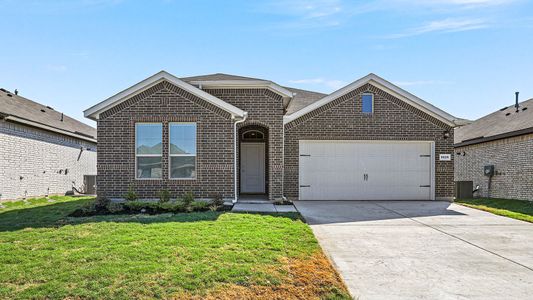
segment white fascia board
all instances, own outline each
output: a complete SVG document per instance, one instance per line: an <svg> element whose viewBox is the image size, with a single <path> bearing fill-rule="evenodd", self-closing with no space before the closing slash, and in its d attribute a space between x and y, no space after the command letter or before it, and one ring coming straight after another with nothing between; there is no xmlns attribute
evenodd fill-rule
<svg viewBox="0 0 533 300"><path fill-rule="evenodd" d="M197 88L196 87L181 80L175 76L165 71L161 71L138 83L127 89L122 91L84 111L84 116L90 119L97 120L100 113L113 107L163 81L167 81L187 91L228 112L234 117L238 117L242 118L246 113L242 110L224 101Z"/></svg>
<svg viewBox="0 0 533 300"><path fill-rule="evenodd" d="M27 125L45 130L73 137L94 143L97 143L97 140L93 138L86 136L78 134L65 130L39 123L14 116L8 116L4 119L19 123Z"/></svg>
<svg viewBox="0 0 533 300"><path fill-rule="evenodd" d="M198 81L191 81L190 84L198 85L207 88L236 88L265 88L270 90L282 96L282 97L291 98L293 97L293 93L285 88L271 81L259 80L227 80L205 81L200 80Z"/></svg>
<svg viewBox="0 0 533 300"><path fill-rule="evenodd" d="M368 83L373 85L409 104L421 110L450 126L454 127L458 124L454 123L458 119L436 107L410 93L376 75L371 73L338 90L316 102L290 115L284 117L284 124L289 123L306 114L356 89Z"/></svg>

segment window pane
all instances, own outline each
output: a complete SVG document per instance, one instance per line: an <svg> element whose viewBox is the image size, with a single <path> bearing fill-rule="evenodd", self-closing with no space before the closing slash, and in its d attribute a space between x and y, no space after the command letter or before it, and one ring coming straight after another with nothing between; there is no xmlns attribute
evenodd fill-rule
<svg viewBox="0 0 533 300"><path fill-rule="evenodd" d="M373 111L373 95L369 94L364 94L362 97L362 112L365 113L372 113Z"/></svg>
<svg viewBox="0 0 533 300"><path fill-rule="evenodd" d="M196 154L196 124L184 124L170 123L170 154Z"/></svg>
<svg viewBox="0 0 533 300"><path fill-rule="evenodd" d="M162 123L157 123L149 124L138 123L136 126L136 154L162 154Z"/></svg>
<svg viewBox="0 0 533 300"><path fill-rule="evenodd" d="M162 178L162 172L161 157L137 157L137 178Z"/></svg>
<svg viewBox="0 0 533 300"><path fill-rule="evenodd" d="M196 156L175 156L170 158L171 162L170 166L171 178L196 178L195 164Z"/></svg>

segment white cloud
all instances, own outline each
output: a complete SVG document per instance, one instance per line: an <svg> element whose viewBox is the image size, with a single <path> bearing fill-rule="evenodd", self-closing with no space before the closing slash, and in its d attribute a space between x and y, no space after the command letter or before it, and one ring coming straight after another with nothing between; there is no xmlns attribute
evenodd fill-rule
<svg viewBox="0 0 533 300"><path fill-rule="evenodd" d="M346 82L345 82L341 80L335 80L320 78L314 78L310 79L305 79L289 80L290 83L295 84L304 84L317 85L321 85L334 90L338 89L346 85Z"/></svg>
<svg viewBox="0 0 533 300"><path fill-rule="evenodd" d="M277 0L273 0L262 6L260 10L270 13L285 16L285 20L283 20L279 23L284 27L291 28L306 28L329 27L339 26L345 18L343 16L345 12L343 4L341 0Z"/></svg>
<svg viewBox="0 0 533 300"><path fill-rule="evenodd" d="M68 69L67 66L63 65L55 64L48 64L46 67L47 70L55 72L64 72Z"/></svg>
<svg viewBox="0 0 533 300"><path fill-rule="evenodd" d="M391 39L407 37L415 36L435 32L456 32L467 31L486 28L490 26L489 22L483 19L465 19L447 18L447 19L431 21L421 26L409 29L401 33L393 34L384 37Z"/></svg>

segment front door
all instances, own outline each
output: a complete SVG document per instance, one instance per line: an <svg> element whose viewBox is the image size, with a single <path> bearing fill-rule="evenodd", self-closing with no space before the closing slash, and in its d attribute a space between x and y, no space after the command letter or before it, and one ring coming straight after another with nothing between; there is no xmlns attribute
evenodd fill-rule
<svg viewBox="0 0 533 300"><path fill-rule="evenodd" d="M241 143L241 154L240 158L241 162L240 166L241 184L241 193L265 193L265 143Z"/></svg>

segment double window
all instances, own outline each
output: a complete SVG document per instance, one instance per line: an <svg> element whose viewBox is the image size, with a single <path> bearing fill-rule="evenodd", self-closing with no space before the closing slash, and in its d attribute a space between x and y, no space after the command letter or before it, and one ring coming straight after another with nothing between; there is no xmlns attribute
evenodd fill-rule
<svg viewBox="0 0 533 300"><path fill-rule="evenodd" d="M162 123L135 123L135 136L136 146L135 150L136 168L136 179L161 179L163 175L162 165L163 149L162 136L163 138L163 128ZM169 123L169 177L172 179L196 179L196 123Z"/></svg>

